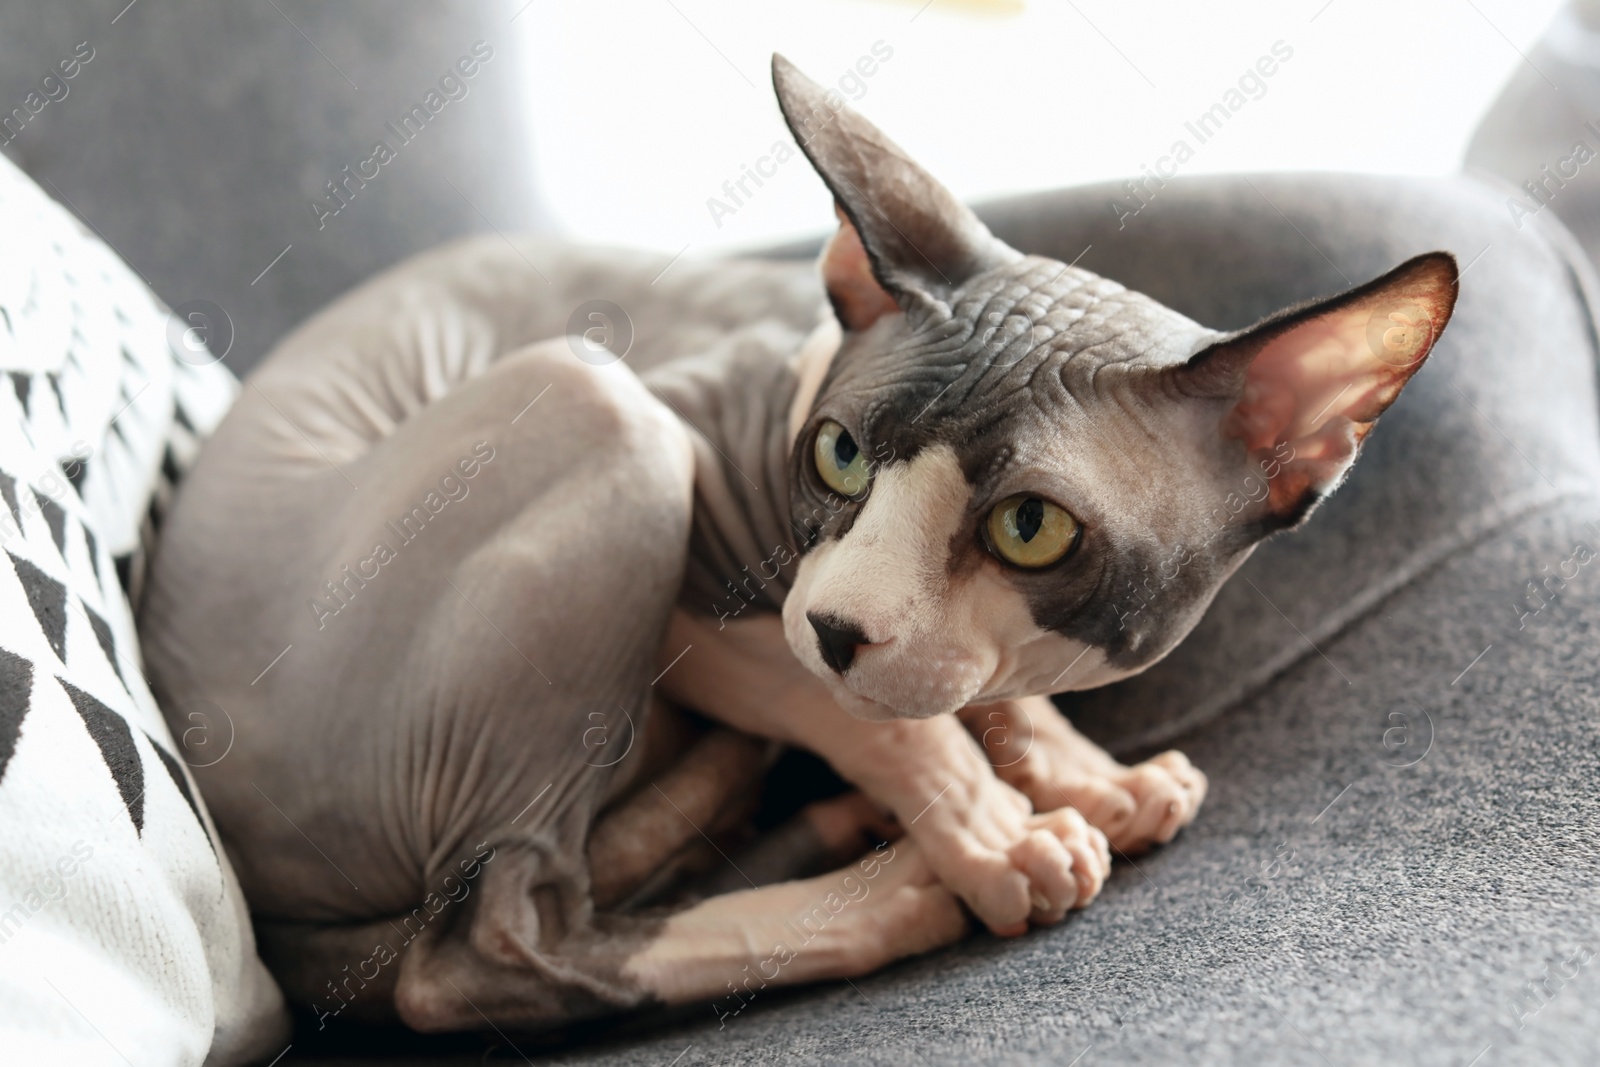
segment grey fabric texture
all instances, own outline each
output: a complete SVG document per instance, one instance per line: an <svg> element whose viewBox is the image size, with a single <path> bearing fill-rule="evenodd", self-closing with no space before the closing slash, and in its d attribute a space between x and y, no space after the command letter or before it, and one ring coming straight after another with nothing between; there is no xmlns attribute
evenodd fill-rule
<svg viewBox="0 0 1600 1067"><path fill-rule="evenodd" d="M1119 228L1109 185L1012 200L982 212L998 234L1022 249L1079 261L1219 329L1241 326L1283 305L1354 285L1423 250L1453 249L1467 268L1455 318L1425 367L1372 435L1351 479L1297 532L1269 541L1227 586L1199 628L1171 657L1137 679L1062 701L1086 731L1123 754L1176 745L1212 776L1212 792L1196 823L1164 850L1118 866L1097 903L1059 926L1008 942L977 936L952 949L852 982L759 997L721 1026L710 1008L650 1027L585 1032L586 1042L549 1051L543 1062L579 1064L1136 1063L1434 1064L1591 1063L1600 1044L1598 828L1600 823L1600 674L1594 663L1600 624L1600 462L1590 270L1570 235L1545 219L1513 227L1496 193L1470 180L1402 181L1338 175L1195 179L1171 185ZM303 1062L470 1063L487 1054L480 1038L423 1046L385 1034L347 1033L331 1045L307 1032L291 1055ZM541 1045L490 1034L487 1056L514 1061Z"/></svg>
<svg viewBox="0 0 1600 1067"><path fill-rule="evenodd" d="M0 18L0 145L13 160L96 230L176 310L203 300L232 320L213 324L208 340L241 379L282 334L346 289L400 259L467 232L540 230L548 223L537 193L521 102L528 56L513 0L492 3L355 0L331 6L293 0L240 4L185 0L107 4L82 0L6 5ZM82 43L93 56L66 79L59 65ZM391 147L393 159L368 166L379 140ZM481 62L471 49L480 40L493 54ZM397 135L414 104L426 110ZM465 57L476 71L467 77L455 67ZM314 202L339 212L319 219Z"/></svg>

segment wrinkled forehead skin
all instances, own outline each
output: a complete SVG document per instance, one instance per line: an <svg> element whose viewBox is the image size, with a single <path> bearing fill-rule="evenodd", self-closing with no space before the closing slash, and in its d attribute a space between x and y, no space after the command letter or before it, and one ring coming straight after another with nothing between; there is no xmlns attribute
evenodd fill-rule
<svg viewBox="0 0 1600 1067"><path fill-rule="evenodd" d="M950 547L951 582L980 567L997 567L1023 598L1037 627L1104 650L1108 665L1131 670L1146 666L1181 640L1252 539L1218 529L1217 506L1227 490L1227 442L1216 432L1225 407L1175 395L1173 377L1156 372L1182 363L1220 336L1155 301L1088 271L1030 255L979 274L955 291L951 300L884 317L863 333L845 335L803 424L791 460L791 498L796 538L803 553L846 534L871 497L846 502L821 484L812 468L811 438L821 420L835 419L853 434L876 475L941 443L953 449L967 484L967 512ZM1038 494L1066 508L1083 526L1082 541L1066 561L1036 572L1004 567L983 547L979 526L995 503L1018 491ZM1183 558L1202 543L1210 544L1205 557ZM905 523L930 522L929 515L905 515Z"/></svg>

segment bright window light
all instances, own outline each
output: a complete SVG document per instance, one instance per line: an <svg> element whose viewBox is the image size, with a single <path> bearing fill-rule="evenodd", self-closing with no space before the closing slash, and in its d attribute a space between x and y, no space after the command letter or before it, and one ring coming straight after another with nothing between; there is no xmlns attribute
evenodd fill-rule
<svg viewBox="0 0 1600 1067"><path fill-rule="evenodd" d="M1138 175L1145 166L1176 169L1179 174L1265 170L1344 170L1401 174L1445 174L1457 169L1474 127L1559 7L1555 0L1259 0L1207 4L1162 0L1133 4L1102 0L768 0L594 0L581 4L540 3L516 24L532 41L526 92L544 196L560 227L577 238L694 254L820 230L832 221L830 198L799 155L778 162L775 145L790 144L769 84L769 55L780 50L816 80L835 87L965 199Z"/></svg>

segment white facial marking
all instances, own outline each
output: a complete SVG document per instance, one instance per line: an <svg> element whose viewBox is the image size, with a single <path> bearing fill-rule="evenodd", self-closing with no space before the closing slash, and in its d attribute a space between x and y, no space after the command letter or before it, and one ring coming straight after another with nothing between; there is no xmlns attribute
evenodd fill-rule
<svg viewBox="0 0 1600 1067"><path fill-rule="evenodd" d="M1102 652L1036 627L1025 599L995 562L952 576L951 548L961 544L968 525L970 490L952 448L942 445L924 450L909 462L887 464L876 472L870 494L850 530L840 539L823 543L803 559L784 607L785 634L797 657L825 682L842 705L861 718L924 717L957 710L970 703L1099 684L1109 680ZM858 626L872 642L859 648L847 673L838 676L823 660L807 612L830 615Z"/></svg>

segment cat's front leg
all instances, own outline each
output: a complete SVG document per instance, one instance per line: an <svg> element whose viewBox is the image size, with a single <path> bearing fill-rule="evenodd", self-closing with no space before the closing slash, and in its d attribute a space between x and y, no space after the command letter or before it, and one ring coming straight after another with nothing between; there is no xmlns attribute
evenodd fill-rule
<svg viewBox="0 0 1600 1067"><path fill-rule="evenodd" d="M1194 819L1207 792L1208 778L1179 751L1167 751L1133 767L1124 765L1076 731L1047 696L1036 696L963 709L961 719L989 756L996 774L1030 799L1036 811L1045 811L1065 806L1075 808L1106 835L1112 847L1123 854L1136 854L1167 842Z"/></svg>
<svg viewBox="0 0 1600 1067"><path fill-rule="evenodd" d="M726 625L681 611L674 613L663 649L661 686L672 699L738 729L808 749L829 762L840 775L894 813L938 877L997 935L1019 935L1030 925L1058 922L1067 911L1085 906L1097 895L1110 868L1105 836L1076 811L1056 800L1046 812L1036 813L1026 796L996 777L985 756L955 716L873 722L856 719L839 707L823 684L792 656L777 616L757 617Z"/></svg>
<svg viewBox="0 0 1600 1067"><path fill-rule="evenodd" d="M841 712L829 729L814 731L808 746L829 761L840 774L892 810L940 877L996 935L1015 936L1031 924L1051 924L1094 900L1109 872L1110 855L1105 837L1074 809L1057 804L1052 811L1035 813L1027 797L996 777L987 760L954 716L869 723L853 719Z"/></svg>

